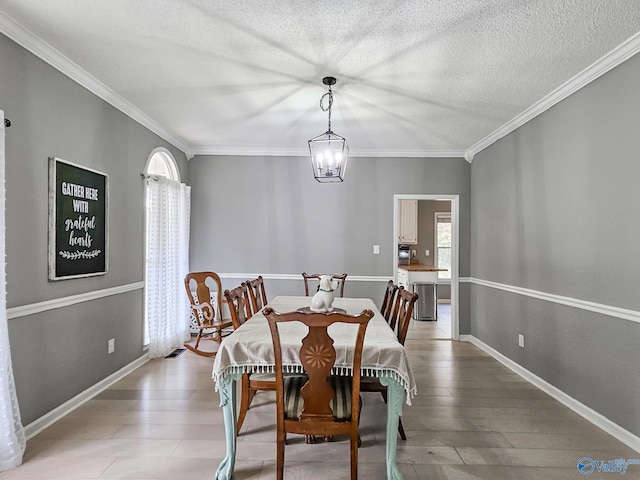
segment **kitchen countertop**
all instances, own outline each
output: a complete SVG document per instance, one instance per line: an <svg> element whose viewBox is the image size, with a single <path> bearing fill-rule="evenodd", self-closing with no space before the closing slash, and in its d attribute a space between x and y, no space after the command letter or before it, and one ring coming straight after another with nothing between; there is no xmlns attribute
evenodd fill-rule
<svg viewBox="0 0 640 480"><path fill-rule="evenodd" d="M401 269L409 271L421 271L426 272L447 271L447 269L443 269L435 267L431 265L413 264L411 265L399 265L397 269Z"/></svg>

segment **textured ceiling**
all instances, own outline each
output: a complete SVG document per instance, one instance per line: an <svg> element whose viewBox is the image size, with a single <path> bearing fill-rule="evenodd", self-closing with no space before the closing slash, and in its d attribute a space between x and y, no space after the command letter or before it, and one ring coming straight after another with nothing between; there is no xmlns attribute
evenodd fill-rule
<svg viewBox="0 0 640 480"><path fill-rule="evenodd" d="M335 76L332 130L348 139L353 155L462 155L493 136L508 123L627 40L636 40L640 22L640 1L634 0L443 0L337 1L251 0L247 1L191 0L0 0L0 30L68 73L112 101L182 149L192 153L304 154L307 140L327 130L327 114L320 111L319 99L326 90L320 79L327 75Z"/></svg>

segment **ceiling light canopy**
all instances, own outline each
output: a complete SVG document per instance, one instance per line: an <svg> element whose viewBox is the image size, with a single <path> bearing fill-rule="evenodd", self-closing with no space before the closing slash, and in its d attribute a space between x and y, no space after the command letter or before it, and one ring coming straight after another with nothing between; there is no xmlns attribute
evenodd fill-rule
<svg viewBox="0 0 640 480"><path fill-rule="evenodd" d="M333 100L333 95L331 86L336 84L336 80L334 77L323 77L323 84L328 86L328 92L321 97L320 103L320 107L322 111L328 112L328 128L326 132L311 139L308 142L314 176L317 181L322 183L337 182L342 182L344 178L348 156L349 149L346 139L334 133L331 129L331 116ZM325 107L324 102L326 98L327 106Z"/></svg>

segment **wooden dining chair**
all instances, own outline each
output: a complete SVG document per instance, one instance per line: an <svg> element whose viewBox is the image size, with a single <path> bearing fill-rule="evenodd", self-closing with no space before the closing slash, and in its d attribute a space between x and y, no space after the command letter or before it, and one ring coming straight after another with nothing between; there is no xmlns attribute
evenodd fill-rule
<svg viewBox="0 0 640 480"><path fill-rule="evenodd" d="M238 329L243 324L252 316L252 312L250 304L249 292L245 282L242 282L241 285L231 290L228 289L224 291L224 296L230 312L234 330Z"/></svg>
<svg viewBox="0 0 640 480"><path fill-rule="evenodd" d="M358 468L358 426L361 402L360 395L360 371L364 339L367 326L374 313L370 310L365 310L358 315L349 315L336 312L326 313L306 313L299 311L279 314L270 308L265 308L264 314L268 320L273 342L276 370L277 436L277 480L283 480L285 446L287 433L330 436L339 435L350 435L351 480L356 480ZM302 341L299 357L307 376L284 376L283 363L278 323L299 321L308 327L308 334ZM333 339L329 336L328 327L337 322L358 325L353 360L353 376L332 376L331 371L337 358Z"/></svg>
<svg viewBox="0 0 640 480"><path fill-rule="evenodd" d="M397 336L399 342L404 345L409 326L412 316L415 303L419 297L418 294L409 291L400 286L397 290L394 303L389 321L389 325ZM361 383L361 392L377 392L381 394L386 404L387 401L387 387L383 385L377 377L363 377ZM406 435L403 426L401 418L399 418L398 429L399 434L402 440L406 440Z"/></svg>
<svg viewBox="0 0 640 480"><path fill-rule="evenodd" d="M222 319L222 307L223 301L222 296L222 286L220 278L215 272L204 271L202 272L190 272L185 277L184 282L191 309L198 331L196 335L195 344L185 343L184 347L201 356L212 357L217 354L217 346L213 349L202 349L199 342L204 339L212 340L218 344L222 341L223 336L231 331L223 331L232 325L232 320Z"/></svg>
<svg viewBox="0 0 640 480"><path fill-rule="evenodd" d="M394 306L394 312L397 324L397 328L396 331L399 342L404 345L415 305L419 297L418 294L400 287L397 294L397 299L396 303L398 307L397 310Z"/></svg>
<svg viewBox="0 0 640 480"><path fill-rule="evenodd" d="M244 373L241 378L241 397L240 406L237 423L237 434L239 435L244 421L253 399L257 391L276 391L276 383L275 374L271 373ZM249 291L244 281L241 285L231 290L225 290L224 295L229 307L234 328L237 329L242 325L252 316L250 306Z"/></svg>
<svg viewBox="0 0 640 480"><path fill-rule="evenodd" d="M258 278L244 282L247 286L248 291L251 302L251 311L253 315L258 312L264 308L268 302L264 284L263 276L258 276Z"/></svg>
<svg viewBox="0 0 640 480"><path fill-rule="evenodd" d="M323 274L308 274L304 272L300 275L302 275L304 281L305 291L305 296L308 296L315 294L319 285L320 278ZM339 296L336 292L335 296L344 297L344 290L345 282L347 277L347 273L344 273L340 275L335 274L331 274L332 279L338 281L339 291ZM316 281L318 282L318 286L315 288L310 288L310 283L314 283Z"/></svg>
<svg viewBox="0 0 640 480"><path fill-rule="evenodd" d="M384 296L380 311L388 323L389 323L393 309L395 299L397 291L399 287L395 284L393 280L389 280L386 287Z"/></svg>

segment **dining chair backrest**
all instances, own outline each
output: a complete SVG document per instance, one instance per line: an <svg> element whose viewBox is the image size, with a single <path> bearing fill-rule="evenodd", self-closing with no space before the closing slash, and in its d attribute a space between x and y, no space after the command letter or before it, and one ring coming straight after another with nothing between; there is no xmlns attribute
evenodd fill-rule
<svg viewBox="0 0 640 480"><path fill-rule="evenodd" d="M308 274L304 272L300 275L302 275L304 281L305 291L305 296L309 296L315 294L319 285L320 279L323 274ZM344 297L344 289L345 283L347 276L347 272L340 275L336 274L330 274L333 280L337 281L339 289L339 294L335 293L334 295L337 297ZM317 281L318 285L314 288L310 288L311 284Z"/></svg>
<svg viewBox="0 0 640 480"><path fill-rule="evenodd" d="M211 327L218 319L216 317L222 310L222 286L220 278L215 272L205 271L200 272L191 272L186 275L184 281L185 287L192 311L199 328L204 328ZM212 306L212 299L215 293L215 304Z"/></svg>
<svg viewBox="0 0 640 480"><path fill-rule="evenodd" d="M350 435L351 471L351 479L357 479L358 438L358 428L360 408L360 371L364 339L367 326L374 313L370 310L365 310L358 315L350 315L336 312L326 313L308 313L297 311L279 314L269 307L263 311L270 328L274 351L276 373L277 443L277 479L283 479L284 453L286 433L310 435ZM302 323L308 327L308 335L302 340L299 354L306 376L285 376L283 370L283 358L278 324L293 321ZM328 328L335 323L353 324L358 326L355 342L351 377L330 376L336 360L336 352L333 338L329 335Z"/></svg>
<svg viewBox="0 0 640 480"><path fill-rule="evenodd" d="M413 313L414 306L419 297L418 294L410 291L401 286L398 289L395 303L391 319L389 323L392 329L396 331L399 342L404 345L409 326Z"/></svg>
<svg viewBox="0 0 640 480"><path fill-rule="evenodd" d="M394 304L396 294L399 287L395 284L393 280L389 280L386 287L381 308L381 313L389 324Z"/></svg>
<svg viewBox="0 0 640 480"><path fill-rule="evenodd" d="M262 276L258 276L258 278L244 282L247 287L251 304L251 312L253 316L255 314L264 308L268 302L263 278Z"/></svg>
<svg viewBox="0 0 640 480"><path fill-rule="evenodd" d="M222 318L222 295L222 284L220 278L215 272L207 271L191 272L185 276L184 282L191 309L197 328L197 333L194 346L188 342L183 344L186 348L200 355L209 357L216 356L217 349L202 349L199 342L203 339L208 339L220 343L224 334L222 329L231 326L232 322ZM214 334L208 335L212 328Z"/></svg>
<svg viewBox="0 0 640 480"><path fill-rule="evenodd" d="M241 285L231 290L225 290L224 295L227 301L234 329L238 329L242 324L252 316L251 312L249 294L245 283L243 282Z"/></svg>

